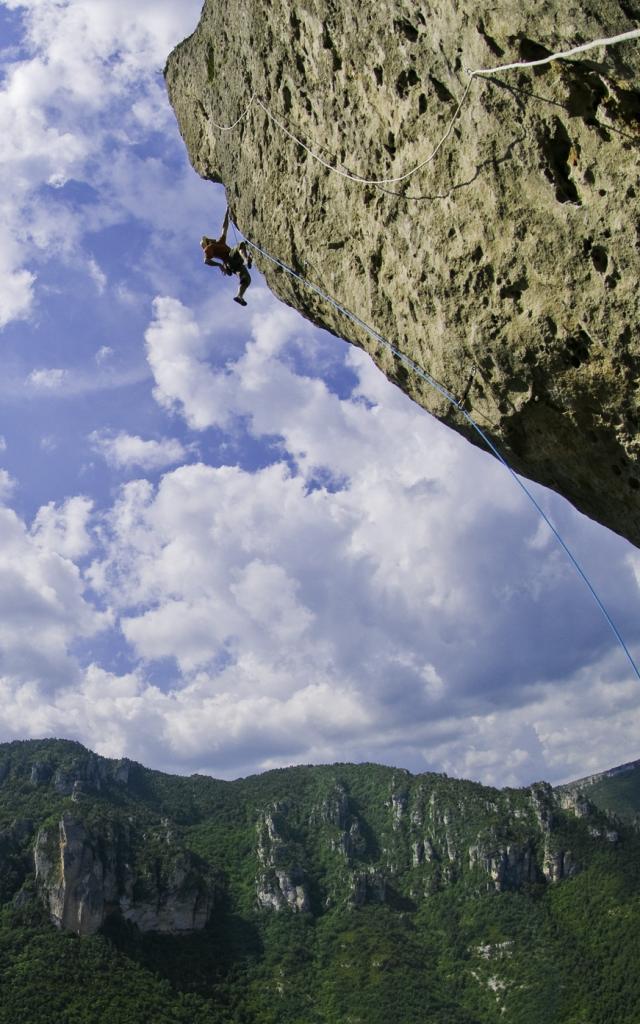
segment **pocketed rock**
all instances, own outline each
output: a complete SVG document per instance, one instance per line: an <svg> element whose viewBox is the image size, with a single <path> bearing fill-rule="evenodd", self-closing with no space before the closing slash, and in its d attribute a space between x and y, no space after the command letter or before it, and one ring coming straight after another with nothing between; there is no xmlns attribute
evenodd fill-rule
<svg viewBox="0 0 640 1024"><path fill-rule="evenodd" d="M252 95L323 158L368 178L397 179L426 159L446 133L470 79L466 71L534 58L637 27L632 8L615 0L567 0L559 22L555 5L476 2L417 4L402 0L337 5L327 0L238 0L231 19L226 4L206 0L197 30L171 53L166 70L167 88L194 168L204 177L225 184L234 219L246 236L338 299L444 385L463 404L517 470L567 496L581 511L640 544L639 390L640 352L640 227L640 46L634 40L540 67L475 78L449 136L434 159L405 181L374 186L349 181L327 170L277 128ZM273 292L315 323L366 349L389 378L422 406L476 444L483 444L470 425L438 392L318 296L258 255L255 259ZM208 225L194 225L194 263L198 262L197 238ZM215 127L232 125L247 110L231 133Z"/></svg>

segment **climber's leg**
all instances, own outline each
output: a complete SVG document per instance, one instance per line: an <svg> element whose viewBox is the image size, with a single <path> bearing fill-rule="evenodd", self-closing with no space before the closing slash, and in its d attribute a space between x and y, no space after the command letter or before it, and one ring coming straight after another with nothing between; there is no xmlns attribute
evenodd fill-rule
<svg viewBox="0 0 640 1024"><path fill-rule="evenodd" d="M228 206L227 208L224 219L222 228L222 232L220 236L216 241L220 244L226 245L226 240L230 217L230 212Z"/></svg>
<svg viewBox="0 0 640 1024"><path fill-rule="evenodd" d="M251 283L251 277L247 269L243 267L238 273L239 280L240 284L238 292L236 296L234 296L234 300L241 305L246 306L247 304L244 295Z"/></svg>

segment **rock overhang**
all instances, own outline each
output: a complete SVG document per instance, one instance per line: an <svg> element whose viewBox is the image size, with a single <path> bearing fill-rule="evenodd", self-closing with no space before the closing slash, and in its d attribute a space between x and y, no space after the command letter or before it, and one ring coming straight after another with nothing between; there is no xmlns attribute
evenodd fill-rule
<svg viewBox="0 0 640 1024"><path fill-rule="evenodd" d="M366 0L355 8L320 0L262 5L246 0L231 21L222 5L206 0L198 30L173 52L165 69L169 93L193 166L204 178L225 183L234 218L245 235L325 289L378 330L456 396L518 471L562 493L582 511L638 544L640 540L640 499L638 370L640 366L640 45L637 41L591 51L576 59L474 80L450 136L434 161L403 184L376 187L345 180L313 160L255 102L231 134L215 126L234 123L254 94L317 152L364 175L395 177L420 162L445 131L469 81L465 69L536 58L552 49L637 28L640 12L612 1L564 6L562 24L548 6L442 5L429 8L396 0L382 6ZM314 322L366 350L389 377L423 407L478 444L470 424L435 391L313 293L259 257L257 262L273 292Z"/></svg>

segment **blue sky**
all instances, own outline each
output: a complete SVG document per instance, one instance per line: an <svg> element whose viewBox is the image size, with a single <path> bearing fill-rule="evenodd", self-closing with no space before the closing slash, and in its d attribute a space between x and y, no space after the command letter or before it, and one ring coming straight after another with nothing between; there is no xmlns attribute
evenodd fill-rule
<svg viewBox="0 0 640 1024"><path fill-rule="evenodd" d="M585 587L504 469L425 414L385 380L363 353L315 329L272 297L256 271L246 311L233 304L234 284L202 264L199 237L216 232L226 208L223 188L200 180L190 169L160 73L170 49L196 26L200 3L163 0L7 0L0 4L0 175L0 346L0 740L51 735L74 737L107 756L128 756L165 770L231 777L287 763L372 759L420 771L439 770L500 785L576 777L638 756L639 685ZM640 654L640 556L630 545L581 516L556 495L533 489L583 563L636 655Z"/></svg>

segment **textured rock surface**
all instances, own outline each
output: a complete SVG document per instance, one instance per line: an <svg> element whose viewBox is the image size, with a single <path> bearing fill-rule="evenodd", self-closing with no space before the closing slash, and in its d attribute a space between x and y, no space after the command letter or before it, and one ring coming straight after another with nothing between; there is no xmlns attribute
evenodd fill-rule
<svg viewBox="0 0 640 1024"><path fill-rule="evenodd" d="M68 815L64 815L57 829L43 829L38 834L34 850L34 858L36 879L47 901L52 920L61 927L81 935L92 934L103 924L105 900L112 902L115 896L115 879L112 866L103 862L87 835L82 823Z"/></svg>
<svg viewBox="0 0 640 1024"><path fill-rule="evenodd" d="M423 160L443 134L468 81L464 68L492 67L639 27L638 0L589 0L558 5L536 0L527 4L363 2L356 5L320 0L237 1L232 19L220 0L206 0L198 30L171 54L166 73L169 94L194 167L202 176L225 183L235 221L247 236L324 288L389 338L458 397L519 471L560 491L587 514L640 544L640 481L638 419L640 220L640 45L636 42L590 52L572 61L475 80L452 135L434 161L401 186L370 187L348 182L323 168L283 135L257 104L230 134L213 127L234 123L254 92L316 151L366 177L396 177ZM387 375L416 401L477 443L463 418L425 384L328 306L261 258L257 260L274 292L310 319L368 350Z"/></svg>
<svg viewBox="0 0 640 1024"><path fill-rule="evenodd" d="M256 894L258 905L264 909L281 910L287 908L295 912L310 911L310 904L307 881L305 873L296 861L296 850L288 841L286 820L289 807L285 804L276 804L259 818L256 828L257 836L257 857L260 869L256 882Z"/></svg>
<svg viewBox="0 0 640 1024"><path fill-rule="evenodd" d="M92 835L81 820L66 811L57 826L44 828L38 832L33 851L36 882L54 923L61 928L83 935L94 934L111 914L117 913L144 931L176 933L198 930L206 925L214 897L194 868L189 851L177 851L166 871L156 858L149 869L135 871L128 861L133 857L127 836L103 833Z"/></svg>

